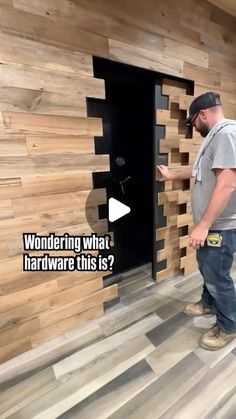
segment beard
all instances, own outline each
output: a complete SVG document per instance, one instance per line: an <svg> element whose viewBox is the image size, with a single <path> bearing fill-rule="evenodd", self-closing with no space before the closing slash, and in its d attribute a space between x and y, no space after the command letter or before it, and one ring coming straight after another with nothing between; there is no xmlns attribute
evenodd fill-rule
<svg viewBox="0 0 236 419"><path fill-rule="evenodd" d="M195 128L197 132L199 132L202 137L206 137L210 131L208 127L205 123L200 122L198 127L197 129Z"/></svg>

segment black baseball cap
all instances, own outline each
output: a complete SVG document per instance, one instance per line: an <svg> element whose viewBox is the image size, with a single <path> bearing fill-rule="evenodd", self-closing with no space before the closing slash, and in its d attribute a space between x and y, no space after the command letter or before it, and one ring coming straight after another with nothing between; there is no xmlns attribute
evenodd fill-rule
<svg viewBox="0 0 236 419"><path fill-rule="evenodd" d="M207 109L218 105L222 105L221 99L220 98L220 94L216 92L207 92L195 98L192 102L189 108L189 115L185 122L185 125L190 125L191 127L191 120L193 117L195 115L203 109Z"/></svg>

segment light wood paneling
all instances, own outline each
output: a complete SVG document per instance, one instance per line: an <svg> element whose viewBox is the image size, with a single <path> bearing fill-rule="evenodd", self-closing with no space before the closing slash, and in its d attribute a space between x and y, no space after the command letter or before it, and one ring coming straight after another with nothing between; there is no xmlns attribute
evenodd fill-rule
<svg viewBox="0 0 236 419"><path fill-rule="evenodd" d="M234 1L235 0L207 0L214 5L219 7L236 17L236 5Z"/></svg>
<svg viewBox="0 0 236 419"><path fill-rule="evenodd" d="M87 118L86 97L105 98L104 81L93 77L92 52L106 55L109 40L81 29L53 24L57 33L51 34L51 21L15 9L12 2L0 2L0 11L1 45L0 54L2 75L0 85L0 110L1 114L0 151L1 168L0 179L0 208L1 212L0 253L1 264L0 287L0 310L2 315L0 326L0 357L2 361L29 349L103 313L103 303L117 296L117 286L104 289L101 274L97 272L22 272L22 254L23 250L22 233L26 232L63 234L67 232L76 235L89 234L94 231L87 221L88 216L96 231L100 234L107 232L107 220L98 220L98 205L106 203L106 191L102 189L93 190L92 172L109 170L109 155L95 155L94 136L102 136L102 122L99 118ZM91 41L95 43L91 51ZM50 254L59 255L56 251Z"/></svg>
<svg viewBox="0 0 236 419"><path fill-rule="evenodd" d="M157 262L166 261L166 268L156 274L157 282L165 279L181 270L188 275L197 269L196 261L194 264L195 252L188 248L188 235L184 242L181 236L181 227L186 227L192 225L192 217L190 203L190 190L183 190L185 184L181 180L175 189L172 181L171 185L165 184L164 191L158 194L158 205L163 205L163 215L166 216L166 226L156 230L156 237L158 241L164 240L164 245L163 249L157 251ZM169 96L169 110L157 109L156 114L156 121L157 125L164 125L166 138L160 139L160 153L168 153L168 165L171 169L178 167L182 164L182 152L185 156L185 165L191 164L191 159L196 156L200 143L199 137L189 138L185 138L187 134L187 129L183 123L186 116L186 110L193 97L186 94L188 86L181 83L163 80L162 93ZM173 137L169 139L168 130L170 126L173 131ZM182 249L185 248L186 256L182 256Z"/></svg>

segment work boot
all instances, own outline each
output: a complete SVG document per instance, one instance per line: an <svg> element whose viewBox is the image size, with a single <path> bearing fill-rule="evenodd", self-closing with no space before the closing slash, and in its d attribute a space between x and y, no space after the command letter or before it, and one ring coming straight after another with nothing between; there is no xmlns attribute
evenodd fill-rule
<svg viewBox="0 0 236 419"><path fill-rule="evenodd" d="M184 310L184 312L186 315L191 317L196 316L200 316L210 314L215 314L213 310L213 309L206 307L203 306L201 302L196 302L198 303L191 303L186 306Z"/></svg>
<svg viewBox="0 0 236 419"><path fill-rule="evenodd" d="M224 347L234 339L236 338L236 332L232 332L228 333L225 332L216 324L213 326L201 336L200 341L200 346L205 349L215 351L213 350L218 350Z"/></svg>

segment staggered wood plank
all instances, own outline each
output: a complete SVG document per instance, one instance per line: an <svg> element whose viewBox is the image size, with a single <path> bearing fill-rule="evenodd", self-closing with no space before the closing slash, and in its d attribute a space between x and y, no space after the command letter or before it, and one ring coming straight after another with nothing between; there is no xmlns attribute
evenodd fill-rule
<svg viewBox="0 0 236 419"><path fill-rule="evenodd" d="M165 184L164 191L158 194L158 205L161 205L163 214L166 218L166 227L159 228L156 232L157 241L164 240L164 245L162 249L157 251L157 262L166 261L166 268L156 274L157 281L165 280L169 276L182 270L188 275L197 269L194 252L188 248L188 235L184 242L183 240L180 227L191 226L193 222L192 218L190 200L190 190L183 190L184 184L181 180L178 186L171 182ZM185 156L185 164L191 165L197 153L200 143L199 137L195 138L186 138L187 134L187 130L183 123L186 116L186 110L194 97L186 94L188 87L183 83L168 80L164 80L162 88L162 93L169 96L169 109L165 110L161 109L157 109L156 114L156 124L165 126L165 138L160 140L160 153L168 153L168 167L172 170L182 165L182 152ZM186 247L186 256L183 257L181 250ZM170 139L170 130L172 130Z"/></svg>

